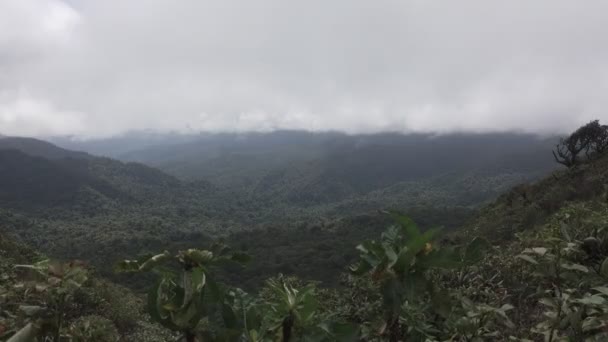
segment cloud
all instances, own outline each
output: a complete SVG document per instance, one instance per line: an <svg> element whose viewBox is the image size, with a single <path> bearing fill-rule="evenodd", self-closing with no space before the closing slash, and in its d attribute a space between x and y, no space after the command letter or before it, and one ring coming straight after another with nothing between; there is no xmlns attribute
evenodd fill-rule
<svg viewBox="0 0 608 342"><path fill-rule="evenodd" d="M337 129L349 132L402 131L494 131L515 130L547 133L568 130L592 118L608 119L606 112L608 84L608 45L603 44L608 31L604 18L608 3L598 0L575 3L567 0L507 1L466 0L456 2L343 0L292 2L277 0L243 1L95 0L5 0L0 3L0 93L11 100L0 101L0 132L12 134L47 134L70 133L88 136L103 136L134 129L239 131L287 128L317 130ZM17 106L24 102L38 105Z"/></svg>
<svg viewBox="0 0 608 342"><path fill-rule="evenodd" d="M24 90L14 94L8 93L0 93L0 127L2 127L2 133L9 133L12 135L33 136L46 135L68 135L74 132L83 131L86 129L85 122L85 117L80 113L59 110L50 103L32 98Z"/></svg>

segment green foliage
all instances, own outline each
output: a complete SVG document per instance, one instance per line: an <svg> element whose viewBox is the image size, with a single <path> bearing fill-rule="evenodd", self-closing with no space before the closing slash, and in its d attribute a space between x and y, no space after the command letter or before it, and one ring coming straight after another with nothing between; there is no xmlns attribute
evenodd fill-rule
<svg viewBox="0 0 608 342"><path fill-rule="evenodd" d="M598 341L608 338L606 331L608 327L608 290L605 286L608 276L604 271L605 261L608 257L608 235L604 227L594 230L589 237L589 226L585 227L587 231L572 232L570 226L561 220L559 233L544 240L544 246L527 248L517 257L530 265L533 270L532 276L543 285L535 295L543 311L543 319L534 326L531 331L542 336L547 341L585 340Z"/></svg>
<svg viewBox="0 0 608 342"><path fill-rule="evenodd" d="M63 263L51 261L47 259L31 265L16 265L15 268L27 273L28 281L16 284L12 289L5 289L4 298L11 298L16 301L8 304L17 307L20 314L20 320L23 328L16 332L12 339L26 341L35 337L46 338L57 341L64 335L69 336L69 328L66 324L68 309L73 302L75 293L81 288L88 279L87 272L83 264L77 262Z"/></svg>
<svg viewBox="0 0 608 342"><path fill-rule="evenodd" d="M386 226L381 222L366 223L378 208L393 208L406 211L422 226L443 225L449 230L460 226L475 212L475 207L493 198L512 185L537 177L552 168L551 161L526 155L541 156L543 146L549 147L548 143L529 136L466 136L442 137L387 135L357 137L289 132L248 137L257 143L246 143L239 137L211 137L199 148L186 147L191 153L206 155L187 164L180 148L170 153L167 168L185 176L177 169L202 167L201 172L189 173L205 180L185 181L138 163L128 163L65 150L35 139L3 139L0 143L0 164L7 166L0 171L0 224L5 232L13 234L40 251L55 258L88 260L102 276L139 290L144 288L148 279L113 275L112 266L116 261L136 255L165 250L172 252L222 238L236 247L247 241L256 262L242 274L229 269L217 276L250 290L260 286L265 279L280 272L325 282L328 286L336 286L339 273L357 257L352 246L375 235ZM510 151L502 162L510 167L497 166L496 146L501 146L506 142L518 151ZM480 151L468 154L475 162L461 158L465 146ZM326 247L326 240L341 240L334 249ZM447 153L448 149L457 149L460 153ZM276 141L291 141L287 146Z"/></svg>
<svg viewBox="0 0 608 342"><path fill-rule="evenodd" d="M109 319L94 315L82 317L70 325L70 334L73 342L86 342L90 341L103 342L117 342L120 338L119 334L113 323Z"/></svg>
<svg viewBox="0 0 608 342"><path fill-rule="evenodd" d="M296 336L304 335L315 341L352 340L356 339L356 329L346 324L341 324L326 320L318 321L317 302L314 296L315 287L311 285L301 288L297 288L281 280L272 280L268 282L269 297L265 300L252 298L240 289L228 289L215 281L211 272L213 266L229 261L242 263L248 261L248 256L234 252L224 244L216 244L209 250L190 249L179 252L173 257L167 252L140 260L127 260L116 265L119 272L136 272L157 271L160 278L148 293L147 308L152 319L169 329L179 333L184 341L236 341L242 339L249 341L289 341ZM178 265L178 276L163 265L175 259Z"/></svg>
<svg viewBox="0 0 608 342"><path fill-rule="evenodd" d="M477 337L491 333L477 326L487 321L485 316L500 315L506 317L505 312L509 307L496 309L486 305L477 305L455 292L449 291L433 280L433 272L452 269L461 269L473 265L481 260L485 252L490 249L489 242L476 237L465 248L449 247L440 248L434 241L438 233L437 228L421 232L413 221L408 218L392 213L398 225L390 227L381 237L381 241L368 241L356 247L361 253L359 264L351 268L352 273L359 275L370 274L373 281L377 284L382 296L382 303L384 318L380 324L379 335L394 342L405 337L409 340L418 341L442 337L450 327L458 332L474 325L477 329L469 334ZM467 314L456 322L450 321L463 310ZM462 306L459 311L454 302L455 297L459 300ZM432 316L443 317L433 321Z"/></svg>
<svg viewBox="0 0 608 342"><path fill-rule="evenodd" d="M222 298L221 290L212 277L210 272L212 267L225 261L246 262L249 258L241 253L232 252L228 247L222 244L216 244L209 250L190 249L178 252L173 258L168 251L148 258L140 260L127 260L117 264L117 272L136 272L159 271L160 278L149 291L147 303L148 312L153 320L174 331L181 333L186 341L192 341L197 336L207 332L200 327L201 320L205 318L209 319L210 315L216 308L218 300ZM167 263L173 260L179 265L177 275L173 270L162 267Z"/></svg>

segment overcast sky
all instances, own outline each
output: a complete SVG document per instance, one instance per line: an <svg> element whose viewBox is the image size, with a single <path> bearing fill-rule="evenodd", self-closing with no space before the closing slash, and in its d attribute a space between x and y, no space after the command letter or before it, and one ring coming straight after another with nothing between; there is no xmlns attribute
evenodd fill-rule
<svg viewBox="0 0 608 342"><path fill-rule="evenodd" d="M60 135L104 136L137 129L192 131L235 131L284 129L339 130L350 132L403 131L497 131L513 130L549 133L569 130L593 118L608 120L608 1L536 0L491 1L319 0L294 1L278 0L140 0L0 0L0 133L14 135Z"/></svg>

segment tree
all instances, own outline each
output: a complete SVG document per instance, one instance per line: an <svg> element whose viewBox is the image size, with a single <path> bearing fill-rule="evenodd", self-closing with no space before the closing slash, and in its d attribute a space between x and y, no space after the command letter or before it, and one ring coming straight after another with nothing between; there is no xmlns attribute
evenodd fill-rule
<svg viewBox="0 0 608 342"><path fill-rule="evenodd" d="M560 141L553 152L553 156L557 162L570 168L578 164L581 160L581 153L584 152L585 156L588 160L596 157L608 149L608 126L599 124L599 120L594 120L579 128L568 137L560 139Z"/></svg>
<svg viewBox="0 0 608 342"><path fill-rule="evenodd" d="M596 130L591 143L591 146L594 152L599 155L605 152L608 148L608 125L601 125L600 126L598 122Z"/></svg>

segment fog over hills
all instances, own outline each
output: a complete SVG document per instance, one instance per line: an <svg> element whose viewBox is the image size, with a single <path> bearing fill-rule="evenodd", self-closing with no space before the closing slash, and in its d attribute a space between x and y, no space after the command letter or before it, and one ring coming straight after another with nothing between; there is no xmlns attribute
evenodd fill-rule
<svg viewBox="0 0 608 342"><path fill-rule="evenodd" d="M255 0L0 0L0 341L15 342L176 342L375 342L608 341L608 0L429 1L425 0Z"/></svg>

